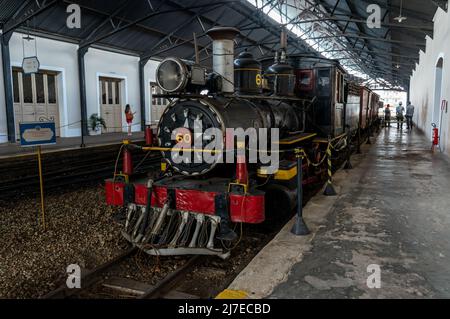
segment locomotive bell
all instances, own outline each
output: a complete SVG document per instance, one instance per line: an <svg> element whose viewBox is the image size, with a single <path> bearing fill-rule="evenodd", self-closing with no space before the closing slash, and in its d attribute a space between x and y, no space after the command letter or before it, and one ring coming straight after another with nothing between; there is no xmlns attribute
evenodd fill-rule
<svg viewBox="0 0 450 319"><path fill-rule="evenodd" d="M262 94L262 70L261 63L255 60L252 54L247 52L242 52L239 56L234 62L235 72L235 89L237 94Z"/></svg>

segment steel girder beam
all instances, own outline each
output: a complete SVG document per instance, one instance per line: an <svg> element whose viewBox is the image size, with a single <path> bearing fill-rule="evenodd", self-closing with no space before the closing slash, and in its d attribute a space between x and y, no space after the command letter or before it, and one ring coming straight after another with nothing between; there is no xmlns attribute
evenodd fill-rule
<svg viewBox="0 0 450 319"><path fill-rule="evenodd" d="M232 1L219 2L211 4L196 5L194 6L182 8L173 9L165 10L154 12L149 13L142 17L126 24L126 25L118 27L111 31L106 34L101 35L92 40L87 41L83 41L80 45L81 48L90 46L95 43L99 42L120 32L144 22L152 18L166 14L185 11L185 10L189 10L198 9L211 6L216 6L221 3L224 4L231 3L239 0L230 0Z"/></svg>
<svg viewBox="0 0 450 319"><path fill-rule="evenodd" d="M29 1L25 2L26 5L20 7L20 11L16 12L14 16L18 17L8 20L3 27L3 34L7 34L13 31L31 19L37 16L48 9L52 7L62 0L53 0L45 4L44 0L42 5L37 1Z"/></svg>
<svg viewBox="0 0 450 319"><path fill-rule="evenodd" d="M347 15L352 19L354 17L359 17L355 7L349 0L345 0L346 5L349 9L349 11ZM354 43L353 48L355 48L357 43L359 39L363 39L364 41L364 47L366 47L370 51L366 54L369 54L372 59L374 59L374 54L370 53L373 49L368 39L359 38L358 37ZM364 27L362 23L360 22L354 22L357 27L360 33L361 33L368 36ZM315 0L318 1L324 8L329 8L328 4L325 1L321 0ZM346 27L344 29L342 33L346 34L347 27L349 26L350 22L351 21L347 21ZM334 8L333 12L337 10L337 8ZM349 40L347 36L347 40ZM329 13L328 16L330 16Z"/></svg>
<svg viewBox="0 0 450 319"><path fill-rule="evenodd" d="M89 32L86 36L82 36L83 40L81 41L86 41L93 37L104 25L105 25L109 22L115 17L129 4L129 0L124 0L114 11L114 12L107 16L102 22L98 24L91 30Z"/></svg>
<svg viewBox="0 0 450 319"><path fill-rule="evenodd" d="M366 23L367 20L351 18L341 18L335 15L329 17L318 19L303 20L295 22L291 24L298 25L310 23L328 21L340 22L351 23ZM432 25L428 26L418 25L398 24L381 22L381 26L384 27L415 30L428 34L433 33L434 29ZM260 29L263 28L258 26L256 27L250 27L240 30L244 31Z"/></svg>
<svg viewBox="0 0 450 319"><path fill-rule="evenodd" d="M408 5L406 0L402 9L402 13L409 17L416 19L421 21L421 22L426 24L430 22L430 21L424 19L424 18L421 12L415 11L404 7ZM364 3L369 4L376 4L383 8L390 10L400 10L400 8L401 7L390 4L389 4L387 9L386 7L386 1L384 0L357 0ZM345 10L339 9L337 11L341 12L343 15L348 16L347 12Z"/></svg>
<svg viewBox="0 0 450 319"><path fill-rule="evenodd" d="M330 35L318 37L309 38L310 40L325 39L332 38L347 37L365 39L373 41L387 42L397 44L401 44L419 47L423 47L427 46L423 43L417 42L413 42L398 40L393 40L381 38L366 36L358 34L348 33L343 33L345 34Z"/></svg>
<svg viewBox="0 0 450 319"><path fill-rule="evenodd" d="M431 2L445 11L449 10L448 9L448 0L430 0Z"/></svg>
<svg viewBox="0 0 450 319"><path fill-rule="evenodd" d="M323 9L324 10L320 10L320 13L326 17L330 17L331 15L329 11L328 10L329 8L326 3L324 4L322 0L304 0L307 2L311 4L312 2L310 1L314 1L315 4L321 4ZM330 21L324 21L331 27L337 28L340 32L345 33L347 28L349 24L349 21L344 29L338 24L331 25ZM358 67L363 71L361 72L366 72L368 75L367 67L363 64ZM350 55L351 54L356 54L355 59L357 58L357 54L351 51L355 49L351 47L348 51ZM316 17L320 19L323 17L316 14ZM349 38L347 38L347 42L350 44L351 42ZM338 8L334 9L337 10L337 9Z"/></svg>
<svg viewBox="0 0 450 319"><path fill-rule="evenodd" d="M114 19L119 21L118 26L112 26L115 28L119 27L123 23L129 23L133 21L124 17L119 17L117 14L112 17L110 16L114 15L83 4L82 5L78 4L81 9L87 10L95 14L100 15L106 19L103 21L109 22L114 20ZM156 30L149 27L141 23L138 23L134 26L145 31L143 32L148 32L160 35L166 35L163 31ZM90 26L89 31L94 34L96 33L91 31L95 28L98 24L93 25L95 26ZM63 0L64 3L69 4L76 3L73 1ZM83 38L77 40L80 42L87 39L85 37L81 37ZM89 46L97 45L94 43ZM135 52L138 56L140 53Z"/></svg>
<svg viewBox="0 0 450 319"><path fill-rule="evenodd" d="M418 52L416 55L402 55L394 53L383 51L379 51L373 51L373 52L377 57L380 56L391 56L409 59L419 60L419 56ZM318 52L321 53L329 53L334 52L345 51L347 50L329 50L325 51ZM364 49L355 49L356 52L360 54L364 53Z"/></svg>
<svg viewBox="0 0 450 319"><path fill-rule="evenodd" d="M182 23L175 28L169 31L169 33L160 40L154 45L153 45L151 49L146 51L143 55L145 61L145 57L150 56L152 55L155 49L166 41L167 41L174 36L174 34L184 28L190 24L202 15L212 10L217 9L216 7L209 7L208 9L204 8L199 11L186 21Z"/></svg>
<svg viewBox="0 0 450 319"><path fill-rule="evenodd" d="M242 15L246 17L256 25L262 26L265 29L273 34L275 38L279 38L280 32L281 30L279 26L270 26L272 23L265 14L260 18L249 15L245 12L239 8L234 5L234 3L230 5L232 9ZM293 43L298 49L305 50L311 50L307 47L306 47L299 43L298 38L295 36L290 35L294 43Z"/></svg>

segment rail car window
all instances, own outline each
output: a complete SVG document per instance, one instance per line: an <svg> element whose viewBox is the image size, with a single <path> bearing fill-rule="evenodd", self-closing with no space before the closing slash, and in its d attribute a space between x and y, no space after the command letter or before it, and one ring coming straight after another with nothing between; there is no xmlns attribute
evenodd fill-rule
<svg viewBox="0 0 450 319"><path fill-rule="evenodd" d="M299 72L298 80L299 82L299 87L300 91L309 91L313 90L313 70L302 70L300 71Z"/></svg>
<svg viewBox="0 0 450 319"><path fill-rule="evenodd" d="M330 74L330 70L328 69L318 70L318 94L321 96L330 96L330 89L331 83Z"/></svg>

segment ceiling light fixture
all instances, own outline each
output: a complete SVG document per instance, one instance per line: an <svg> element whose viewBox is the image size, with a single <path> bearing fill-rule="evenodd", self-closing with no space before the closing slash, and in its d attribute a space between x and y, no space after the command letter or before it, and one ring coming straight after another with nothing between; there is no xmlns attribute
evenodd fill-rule
<svg viewBox="0 0 450 319"><path fill-rule="evenodd" d="M401 0L400 8L400 12L399 16L394 18L394 20L398 21L398 23L402 23L403 21L407 20L407 17L403 16L402 17L403 4L403 0Z"/></svg>

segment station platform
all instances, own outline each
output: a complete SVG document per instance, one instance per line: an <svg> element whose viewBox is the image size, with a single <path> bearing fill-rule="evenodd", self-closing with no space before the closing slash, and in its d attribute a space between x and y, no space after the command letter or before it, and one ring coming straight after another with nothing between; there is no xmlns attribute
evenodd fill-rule
<svg viewBox="0 0 450 319"><path fill-rule="evenodd" d="M333 179L338 196L326 197L321 194L313 198L304 209L305 220L312 232L308 237L296 237L290 233L292 220L235 280L221 296L237 296L241 298L307 299L424 298L450 298L450 273L447 268L450 263L450 198L448 194L450 187L450 162L443 154L431 154L431 143L419 132L400 131L393 127L383 129L372 146L364 145L363 154L352 157L353 170L339 170Z"/></svg>
<svg viewBox="0 0 450 319"><path fill-rule="evenodd" d="M125 133L112 133L93 136L88 136L84 137L85 148L101 147L120 144L125 139L129 139L135 142L144 141L144 132L136 132L130 137ZM41 149L43 153L61 152L65 151L80 149L81 141L81 137L75 137L73 138L57 138L57 144L45 146ZM34 148L24 148L17 144L5 143L0 145L0 160L8 158L27 156L35 153Z"/></svg>

